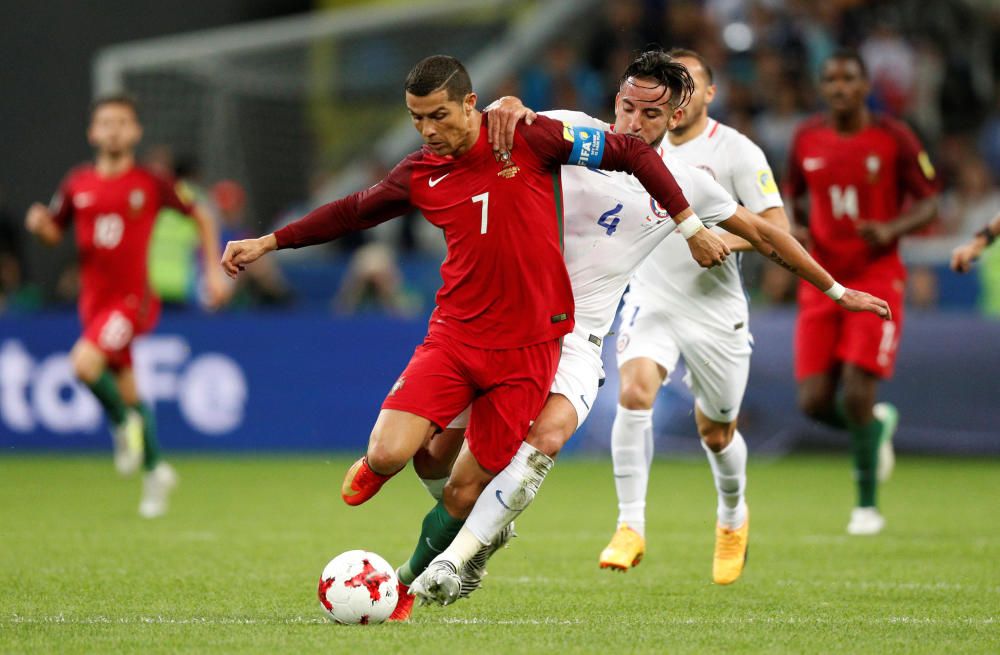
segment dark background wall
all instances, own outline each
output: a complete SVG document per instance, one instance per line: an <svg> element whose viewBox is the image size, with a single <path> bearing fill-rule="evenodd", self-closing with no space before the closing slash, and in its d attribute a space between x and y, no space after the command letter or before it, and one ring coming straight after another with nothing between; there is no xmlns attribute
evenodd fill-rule
<svg viewBox="0 0 1000 655"><path fill-rule="evenodd" d="M313 7L311 0L172 0L163 3L144 0L16 0L4 3L0 24L0 91L0 201L19 217L33 200L47 201L63 173L72 165L90 156L84 134L91 91L91 61L98 49L117 43L305 11Z"/></svg>

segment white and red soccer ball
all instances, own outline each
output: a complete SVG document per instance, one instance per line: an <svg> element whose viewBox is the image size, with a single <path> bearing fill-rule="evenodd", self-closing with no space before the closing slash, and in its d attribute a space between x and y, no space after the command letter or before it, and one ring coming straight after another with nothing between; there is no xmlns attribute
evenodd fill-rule
<svg viewBox="0 0 1000 655"><path fill-rule="evenodd" d="M397 579L394 570L386 560L374 553L362 550L353 550L342 553L329 562L324 569L319 580L318 593L319 601L325 612L335 621L342 624L375 624L384 622L394 611L397 601Z"/></svg>

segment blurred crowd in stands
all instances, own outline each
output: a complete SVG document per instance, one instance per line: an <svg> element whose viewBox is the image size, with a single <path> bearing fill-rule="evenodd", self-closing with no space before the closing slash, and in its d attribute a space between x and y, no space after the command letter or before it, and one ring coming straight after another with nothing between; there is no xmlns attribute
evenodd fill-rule
<svg viewBox="0 0 1000 655"><path fill-rule="evenodd" d="M978 306L988 313L1000 315L1000 253L988 251L976 274L961 280L946 270L947 253L1000 212L1000 47L1000 5L984 0L605 0L601 16L588 15L551 43L533 66L506 81L499 95L518 95L533 109L575 108L610 119L619 75L634 54L651 45L694 48L712 62L718 91L709 114L745 133L764 149L780 181L783 177L790 142L796 126L809 114L823 110L816 83L823 60L839 46L857 47L866 62L873 85L870 107L907 120L928 148L943 185L940 218L924 235L906 240L902 252L911 265L909 302L919 308ZM237 306L283 306L321 303L337 314L371 310L406 316L426 311L431 306L444 244L435 229L415 215L328 247L288 253L251 267L237 294ZM320 202L331 171L320 173L309 183L311 196L277 217L247 217L247 193L235 180L199 180L196 162L171 153L169 146L146 146L145 162L178 177L192 194L214 209L224 240L268 231L298 217ZM49 302L71 302L75 292L72 266L56 274L47 294L37 291L43 276L24 270L26 239L20 219L5 205L0 187L0 307L36 308ZM187 307L197 300L197 263L193 225L165 211L154 233L150 271L154 286L172 306ZM748 257L747 280L755 303L781 303L793 300L792 282L754 257ZM386 172L379 164L370 164L370 180L377 180Z"/></svg>

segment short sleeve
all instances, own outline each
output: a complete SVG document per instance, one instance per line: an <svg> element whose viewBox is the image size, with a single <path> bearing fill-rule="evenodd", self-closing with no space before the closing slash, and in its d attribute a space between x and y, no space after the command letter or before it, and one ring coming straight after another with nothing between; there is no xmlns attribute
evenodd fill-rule
<svg viewBox="0 0 1000 655"><path fill-rule="evenodd" d="M734 159L733 187L740 203L752 212L757 213L776 207L783 207L781 194L772 170L762 150L745 136L740 135Z"/></svg>
<svg viewBox="0 0 1000 655"><path fill-rule="evenodd" d="M713 227L719 223L732 217L736 212L738 206L736 201L708 172L683 162L683 170L678 170L679 166L672 169L686 197L691 204L691 208L706 227Z"/></svg>
<svg viewBox="0 0 1000 655"><path fill-rule="evenodd" d="M156 180L159 194L161 207L167 207L178 211L184 214L191 215L194 210L194 205L193 198L189 191L181 183L174 180L158 176L153 176Z"/></svg>
<svg viewBox="0 0 1000 655"><path fill-rule="evenodd" d="M934 167L927 153L913 132L907 127L901 123L896 123L892 130L899 146L897 168L900 188L916 199L922 199L937 193L939 184Z"/></svg>
<svg viewBox="0 0 1000 655"><path fill-rule="evenodd" d="M785 194L792 202L794 207L794 200L807 192L807 187L803 169L802 169L799 156L800 144L803 134L801 127L795 134L792 141L789 152L783 189Z"/></svg>

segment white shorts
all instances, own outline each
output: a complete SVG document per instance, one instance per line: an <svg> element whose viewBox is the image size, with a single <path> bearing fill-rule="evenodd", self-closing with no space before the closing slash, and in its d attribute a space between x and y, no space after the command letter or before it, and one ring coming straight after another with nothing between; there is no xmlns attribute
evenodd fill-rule
<svg viewBox="0 0 1000 655"><path fill-rule="evenodd" d="M600 346L574 332L564 336L559 364L551 389L551 393L563 395L570 401L576 411L578 428L585 421L596 399L599 387L603 383L604 373ZM468 427L471 405L455 418L447 427L452 428L463 428Z"/></svg>
<svg viewBox="0 0 1000 655"><path fill-rule="evenodd" d="M665 369L668 374L663 384L670 383L670 373L676 370L679 359L682 355L688 372L684 379L695 397L697 406L706 417L719 422L730 422L737 418L747 384L753 340L745 321L739 328L723 328L676 315L671 316L656 307L654 303L642 302L634 293L626 295L617 333L617 361L619 368L626 362L638 358L650 358Z"/></svg>

